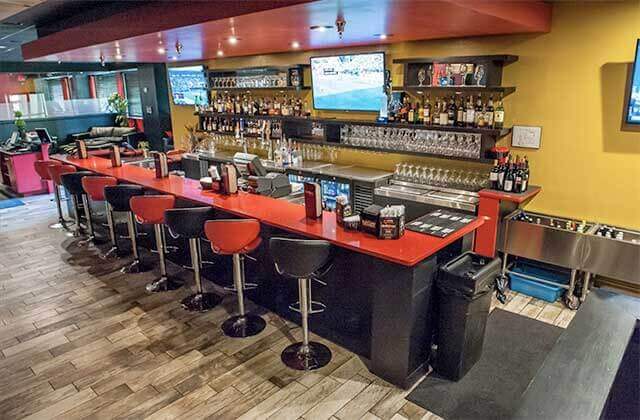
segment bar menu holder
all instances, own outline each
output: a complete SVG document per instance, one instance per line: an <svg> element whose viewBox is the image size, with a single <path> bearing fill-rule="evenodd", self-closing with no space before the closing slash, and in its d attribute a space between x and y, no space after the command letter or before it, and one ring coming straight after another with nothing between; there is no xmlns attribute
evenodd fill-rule
<svg viewBox="0 0 640 420"><path fill-rule="evenodd" d="M169 175L168 163L166 154L161 152L150 152L153 156L155 169L156 178L160 179L168 177Z"/></svg>
<svg viewBox="0 0 640 420"><path fill-rule="evenodd" d="M237 172L235 166L231 164L223 164L221 170L222 168L221 183L221 192L224 194L234 194L238 192L237 179Z"/></svg>
<svg viewBox="0 0 640 420"><path fill-rule="evenodd" d="M88 153L85 141L83 140L76 140L76 144L77 154L78 159L87 159L88 157Z"/></svg>
<svg viewBox="0 0 640 420"><path fill-rule="evenodd" d="M310 219L317 219L322 217L322 208L321 189L319 184L315 183L304 183L304 191L305 209L306 217Z"/></svg>
<svg viewBox="0 0 640 420"><path fill-rule="evenodd" d="M389 206L382 209L379 216L377 237L380 239L398 239L404 235L405 229L405 213L404 206Z"/></svg>
<svg viewBox="0 0 640 420"><path fill-rule="evenodd" d="M122 165L120 150L120 146L118 145L113 145L111 151L110 157L111 161L112 168L121 167Z"/></svg>

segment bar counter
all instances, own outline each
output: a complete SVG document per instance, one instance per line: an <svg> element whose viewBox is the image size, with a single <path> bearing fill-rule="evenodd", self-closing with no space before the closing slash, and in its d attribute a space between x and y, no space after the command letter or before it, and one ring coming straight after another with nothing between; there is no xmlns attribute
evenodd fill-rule
<svg viewBox="0 0 640 420"><path fill-rule="evenodd" d="M141 185L153 191L172 195L188 204L209 205L216 209L216 218L253 218L261 221L263 245L254 252L255 261L247 261L247 280L259 286L246 294L248 298L283 317L299 323L299 315L288 308L298 298L296 284L277 274L268 246L269 238L279 236L328 240L334 245L333 267L322 280L326 285L313 283L313 299L326 303L327 310L313 315L310 325L312 331L360 355L371 372L400 387L408 388L427 371L436 318L433 301L434 279L439 265L471 248L476 229L484 224L484 218L479 218L464 228L443 239L408 231L398 240L381 240L362 232L348 231L337 225L334 213L325 212L320 220L306 219L304 206L284 200L242 192L229 196L202 190L198 181L171 175L167 178L157 179L153 170L131 165L113 168L109 159L90 157L83 160L68 156L56 155L52 158L98 174L112 176L123 182ZM206 278L214 282L230 283L231 273L230 258L217 258L209 253L215 262Z"/></svg>

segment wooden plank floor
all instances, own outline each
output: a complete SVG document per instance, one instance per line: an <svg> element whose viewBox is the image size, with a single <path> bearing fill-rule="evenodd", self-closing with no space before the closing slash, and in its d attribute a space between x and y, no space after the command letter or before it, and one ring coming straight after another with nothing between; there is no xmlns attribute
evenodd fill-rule
<svg viewBox="0 0 640 420"><path fill-rule="evenodd" d="M333 353L332 362L321 370L304 374L287 368L280 361L280 351L301 336L299 327L265 310L249 305L250 309L260 312L268 322L266 330L256 337L245 339L225 338L220 331L220 325L234 309L235 296L227 296L224 305L204 314L192 314L181 309L179 300L191 292L189 288L167 293L147 295L143 286L157 274L121 275L117 269L123 263L106 263L98 259L95 251L80 249L62 232L46 228L56 220L54 206L48 195L24 199L27 205L0 211L0 419L32 418L106 418L325 419L413 419L438 417L404 399L407 393L370 374L358 357L342 348L315 337L329 346ZM503 308L566 328L574 314L559 304L548 304L512 293ZM178 267L170 264L170 271L179 273ZM190 272L181 272L183 278L190 279Z"/></svg>

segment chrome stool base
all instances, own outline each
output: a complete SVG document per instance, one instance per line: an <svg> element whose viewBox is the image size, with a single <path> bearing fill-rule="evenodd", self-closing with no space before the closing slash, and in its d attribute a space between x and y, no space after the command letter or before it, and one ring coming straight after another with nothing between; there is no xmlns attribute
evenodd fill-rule
<svg viewBox="0 0 640 420"><path fill-rule="evenodd" d="M222 330L226 336L237 338L243 338L253 336L258 334L264 330L266 326L266 322L260 316L249 314L241 315L234 316L226 320L222 325Z"/></svg>
<svg viewBox="0 0 640 420"><path fill-rule="evenodd" d="M144 264L142 261L138 260L134 260L132 263L127 266L123 267L120 271L123 273L128 274L134 274L146 272L151 270L153 268Z"/></svg>
<svg viewBox="0 0 640 420"><path fill-rule="evenodd" d="M315 370L327 365L331 361L332 354L329 348L323 344L311 341L306 347L302 342L292 344L285 348L281 355L282 362L291 369L306 371Z"/></svg>
<svg viewBox="0 0 640 420"><path fill-rule="evenodd" d="M129 254L124 251L120 250L119 248L114 246L110 248L107 252L99 254L99 258L103 260L107 260L116 259L124 257L128 255Z"/></svg>
<svg viewBox="0 0 640 420"><path fill-rule="evenodd" d="M222 302L222 298L214 293L206 293L198 293L188 296L181 301L181 305L185 310L195 312L204 312L212 309Z"/></svg>
<svg viewBox="0 0 640 420"><path fill-rule="evenodd" d="M150 293L163 292L177 290L185 284L177 279L173 277L167 276L163 276L158 279L150 283L145 286L146 291Z"/></svg>

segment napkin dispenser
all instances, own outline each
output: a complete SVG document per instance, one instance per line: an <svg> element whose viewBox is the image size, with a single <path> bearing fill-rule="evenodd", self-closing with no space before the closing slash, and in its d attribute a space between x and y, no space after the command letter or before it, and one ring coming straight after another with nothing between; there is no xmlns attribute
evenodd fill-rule
<svg viewBox="0 0 640 420"><path fill-rule="evenodd" d="M84 140L76 140L77 157L80 159L87 159L88 157L88 153L86 143Z"/></svg>
<svg viewBox="0 0 640 420"><path fill-rule="evenodd" d="M167 157L165 153L159 152L151 152L152 156L153 154L156 176L157 179L165 178L169 176L169 171Z"/></svg>
<svg viewBox="0 0 640 420"><path fill-rule="evenodd" d="M121 158L120 147L119 145L113 145L111 151L110 157L112 166L113 168L120 167L122 166L122 162Z"/></svg>

